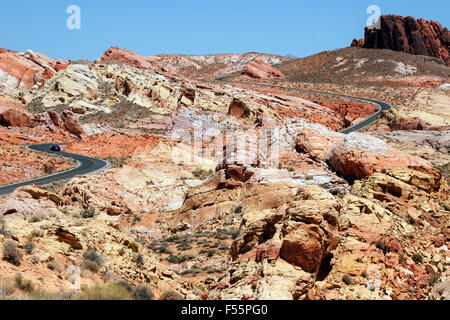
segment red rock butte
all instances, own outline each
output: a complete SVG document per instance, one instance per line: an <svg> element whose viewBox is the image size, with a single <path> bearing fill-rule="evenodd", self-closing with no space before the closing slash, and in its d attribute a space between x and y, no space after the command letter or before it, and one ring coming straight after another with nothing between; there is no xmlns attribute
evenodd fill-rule
<svg viewBox="0 0 450 320"><path fill-rule="evenodd" d="M410 16L405 17L394 15L384 15L380 17L380 29L369 27L365 27L365 39L353 39L352 46L368 48L369 49L388 49L396 51L400 51L416 55L422 55L434 57L441 60L448 65L450 64L450 31L438 22L432 20L416 19Z"/></svg>

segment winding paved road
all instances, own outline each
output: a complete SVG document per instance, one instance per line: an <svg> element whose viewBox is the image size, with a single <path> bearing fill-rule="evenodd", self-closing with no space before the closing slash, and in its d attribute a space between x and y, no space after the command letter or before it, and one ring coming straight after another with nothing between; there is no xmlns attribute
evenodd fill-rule
<svg viewBox="0 0 450 320"><path fill-rule="evenodd" d="M377 119L381 114L382 111L393 109L390 104L380 101L369 99L351 96L334 93L302 89L297 89L286 87L273 85L234 81L228 79L235 77L235 75L225 77L217 78L216 77L215 81L222 82L226 82L244 85L256 86L293 91L305 92L346 98L360 101L372 104L379 107L378 111L372 115L361 122L351 127L342 130L339 132L346 134L356 131L368 126L377 120Z"/></svg>
<svg viewBox="0 0 450 320"><path fill-rule="evenodd" d="M51 151L50 148L53 144L44 144L42 145L32 145L27 148L31 150L71 158L77 161L78 165L76 168L55 174L22 182L4 186L0 186L0 196L9 194L19 187L25 186L33 184L38 185L44 185L59 181L67 180L77 176L89 174L105 169L110 165L107 161L80 155L64 152L65 151L57 152ZM370 103L379 107L378 111L363 121L351 127L345 129L340 132L347 134L357 131L373 123L380 115L383 110L390 110L392 106L384 102L375 100L333 93L319 91L300 89L264 84L259 84L227 80L236 76L236 75L229 76L220 78L216 78L215 81L223 82L227 82L245 85L266 87L291 91L296 91L313 93L347 98Z"/></svg>
<svg viewBox="0 0 450 320"><path fill-rule="evenodd" d="M103 160L80 155L64 152L65 151L57 152L51 151L50 147L55 144L44 144L40 145L32 145L27 148L34 151L49 153L47 154L57 155L68 158L71 158L77 161L78 165L76 168L65 171L47 176L26 181L3 186L0 187L0 196L9 194L19 187L25 186L33 184L38 185L44 185L59 181L67 180L77 176L93 173L109 167L109 162Z"/></svg>

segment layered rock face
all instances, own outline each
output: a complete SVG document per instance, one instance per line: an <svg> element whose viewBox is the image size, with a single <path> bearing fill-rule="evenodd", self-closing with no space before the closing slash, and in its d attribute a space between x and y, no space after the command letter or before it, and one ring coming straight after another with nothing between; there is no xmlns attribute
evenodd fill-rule
<svg viewBox="0 0 450 320"><path fill-rule="evenodd" d="M364 41L355 39L351 45L361 47L372 49L387 49L404 52L417 55L422 55L434 57L439 59L448 65L450 64L450 32L447 28L443 28L439 22L420 19L417 20L412 17L403 17L395 15L384 15L380 17L381 29L376 29L366 28Z"/></svg>
<svg viewBox="0 0 450 320"><path fill-rule="evenodd" d="M23 53L14 52L6 50L0 51L0 93L13 94L19 91L23 91L31 89L36 89L42 87L44 83L52 77L55 72L65 69L70 63L69 61L55 60L50 58L42 54L29 50Z"/></svg>
<svg viewBox="0 0 450 320"><path fill-rule="evenodd" d="M284 75L278 70L274 68L261 59L255 59L245 66L245 67L242 72L242 75L247 76L253 78L265 79L280 78L284 78Z"/></svg>

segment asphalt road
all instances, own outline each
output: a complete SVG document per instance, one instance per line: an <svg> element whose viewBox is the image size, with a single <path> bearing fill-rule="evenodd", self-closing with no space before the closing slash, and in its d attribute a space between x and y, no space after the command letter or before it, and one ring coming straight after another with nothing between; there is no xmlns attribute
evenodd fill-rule
<svg viewBox="0 0 450 320"><path fill-rule="evenodd" d="M109 167L110 164L106 161L99 159L89 157L65 152L64 151L58 152L51 151L50 147L55 144L45 144L41 145L32 145L27 148L34 151L49 153L48 154L58 155L67 158L71 158L77 161L78 165L76 168L47 176L26 181L12 184L0 187L0 196L12 193L16 188L29 185L44 185L59 181L67 180L81 175L85 175L99 171Z"/></svg>
<svg viewBox="0 0 450 320"><path fill-rule="evenodd" d="M223 82L227 82L244 85L257 86L292 91L305 92L346 98L360 101L372 104L378 107L378 111L361 122L351 127L342 130L339 132L346 134L360 130L363 128L368 126L377 120L380 115L382 111L392 109L392 106L390 104L380 101L369 99L334 93L318 91L302 89L296 89L287 87L279 86L264 84L259 84L244 82L232 81L227 79L235 77L235 75L231 76L216 78L215 81Z"/></svg>
<svg viewBox="0 0 450 320"><path fill-rule="evenodd" d="M22 182L4 186L0 186L0 196L9 194L19 187L30 185L44 185L59 181L67 180L81 175L85 175L99 171L109 167L109 163L103 160L75 154L64 152L65 151L57 152L51 151L50 148L53 144L44 144L42 145L33 145L28 147L30 150L52 154L74 159L78 162L78 166L73 169L55 174ZM299 89L265 84L259 84L226 80L235 76L235 75L232 76L225 77L214 79L217 81L224 82L228 82L245 85L258 86L292 91L296 91L313 93L333 96L342 97L365 102L370 103L379 107L378 111L363 121L351 127L345 129L340 132L347 134L357 131L373 123L378 118L382 111L389 110L393 107L385 102L375 100L333 93L319 91Z"/></svg>

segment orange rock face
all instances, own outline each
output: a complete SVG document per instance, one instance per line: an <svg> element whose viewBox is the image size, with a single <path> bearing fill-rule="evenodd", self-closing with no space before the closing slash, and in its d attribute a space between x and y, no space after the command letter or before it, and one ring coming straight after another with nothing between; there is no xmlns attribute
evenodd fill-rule
<svg viewBox="0 0 450 320"><path fill-rule="evenodd" d="M13 127L31 127L33 122L29 113L25 109L17 108L5 108L0 106L0 125L4 126Z"/></svg>
<svg viewBox="0 0 450 320"><path fill-rule="evenodd" d="M284 78L285 76L278 70L274 68L261 59L255 59L245 66L242 72L243 75L253 78L265 79L280 78Z"/></svg>
<svg viewBox="0 0 450 320"><path fill-rule="evenodd" d="M112 47L105 52L101 58L101 61L118 61L123 62L132 66L145 69L148 68L152 68L155 66L151 62L151 58L145 57L139 54L127 49L123 49L116 47Z"/></svg>
<svg viewBox="0 0 450 320"><path fill-rule="evenodd" d="M2 51L0 54L0 93L11 93L15 90L27 90L33 88L34 86L41 87L45 81L49 80L53 75L57 71L65 69L70 63L69 61L54 60L42 54L29 51L23 53L19 53L10 51Z"/></svg>
<svg viewBox="0 0 450 320"><path fill-rule="evenodd" d="M348 178L364 178L376 172L382 171L384 169L389 169L412 166L423 167L432 167L431 163L422 159L394 149L390 147L381 140L364 134L356 133L351 133L335 145L328 155L328 160L332 168L341 175Z"/></svg>
<svg viewBox="0 0 450 320"><path fill-rule="evenodd" d="M356 123L373 114L378 109L375 105L367 103L355 102L338 103L313 101L318 104L328 108L338 113L342 116L345 126L348 127Z"/></svg>
<svg viewBox="0 0 450 320"><path fill-rule="evenodd" d="M159 142L164 140L163 138L149 135L129 135L113 133L106 134L99 134L90 136L80 141L75 141L69 144L65 149L66 151L81 154L89 155L89 156L106 158L111 157L120 158L130 156L144 150L148 150L155 146Z"/></svg>

